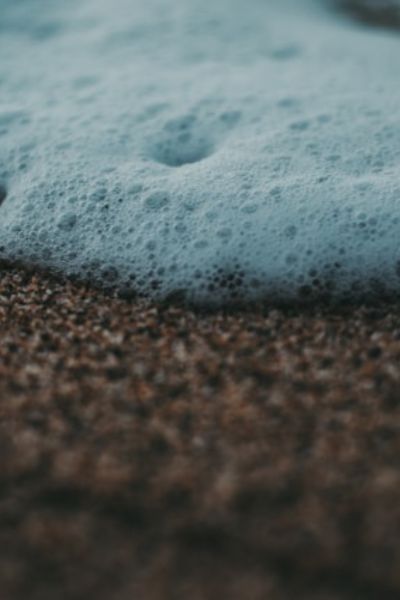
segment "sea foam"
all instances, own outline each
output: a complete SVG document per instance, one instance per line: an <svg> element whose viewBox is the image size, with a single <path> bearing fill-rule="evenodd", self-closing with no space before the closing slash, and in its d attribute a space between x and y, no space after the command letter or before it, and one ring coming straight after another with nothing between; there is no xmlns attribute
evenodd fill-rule
<svg viewBox="0 0 400 600"><path fill-rule="evenodd" d="M400 292L400 39L396 34L361 26L335 11L332 2L318 0L107 0L0 0L0 258L56 270L161 300L178 294L191 302L221 304L237 300L321 298L346 299Z"/></svg>

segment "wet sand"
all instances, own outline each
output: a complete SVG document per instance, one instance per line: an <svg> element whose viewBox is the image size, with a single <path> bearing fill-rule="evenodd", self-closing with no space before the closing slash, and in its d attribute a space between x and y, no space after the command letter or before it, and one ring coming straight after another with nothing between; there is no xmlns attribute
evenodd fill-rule
<svg viewBox="0 0 400 600"><path fill-rule="evenodd" d="M197 314L181 307L157 307L137 301L125 301L79 285L3 268L0 278L0 588L4 600L66 600L92 597L98 600L211 600L222 598L233 600L399 598L400 589L400 307L302 311L253 310L234 313Z"/></svg>

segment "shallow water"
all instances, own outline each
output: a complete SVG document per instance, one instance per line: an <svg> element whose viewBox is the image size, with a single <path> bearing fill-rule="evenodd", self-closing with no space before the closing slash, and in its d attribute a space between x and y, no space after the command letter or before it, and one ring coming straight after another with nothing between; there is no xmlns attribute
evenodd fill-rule
<svg viewBox="0 0 400 600"><path fill-rule="evenodd" d="M369 28L335 10L332 3L319 0L174 0L73 0L56 3L51 0L0 0L0 258L57 270L160 299L179 293L192 302L218 304L234 301L270 298L292 301L305 297L362 298L400 291L400 37L389 31Z"/></svg>

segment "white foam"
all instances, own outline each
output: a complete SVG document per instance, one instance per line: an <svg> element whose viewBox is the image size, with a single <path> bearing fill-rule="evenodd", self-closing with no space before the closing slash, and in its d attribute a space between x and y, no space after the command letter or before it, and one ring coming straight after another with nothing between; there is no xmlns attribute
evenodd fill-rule
<svg viewBox="0 0 400 600"><path fill-rule="evenodd" d="M321 296L328 291L334 298L400 291L400 39L396 35L366 28L346 19L321 0L113 0L0 0L0 245L0 257L48 267L159 298L181 291L190 301L219 303L241 298L279 297L290 301L304 295Z"/></svg>

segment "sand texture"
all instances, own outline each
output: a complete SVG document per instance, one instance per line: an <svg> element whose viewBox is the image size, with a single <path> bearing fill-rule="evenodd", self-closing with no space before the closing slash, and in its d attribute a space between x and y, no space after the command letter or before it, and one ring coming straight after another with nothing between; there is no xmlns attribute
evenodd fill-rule
<svg viewBox="0 0 400 600"><path fill-rule="evenodd" d="M159 307L117 299L77 285L3 269L0 281L0 587L3 600L78 600L91 597L97 600L211 600L222 598L234 600L398 598L400 594L400 309L396 307L285 313L277 310L205 315L174 307Z"/></svg>

